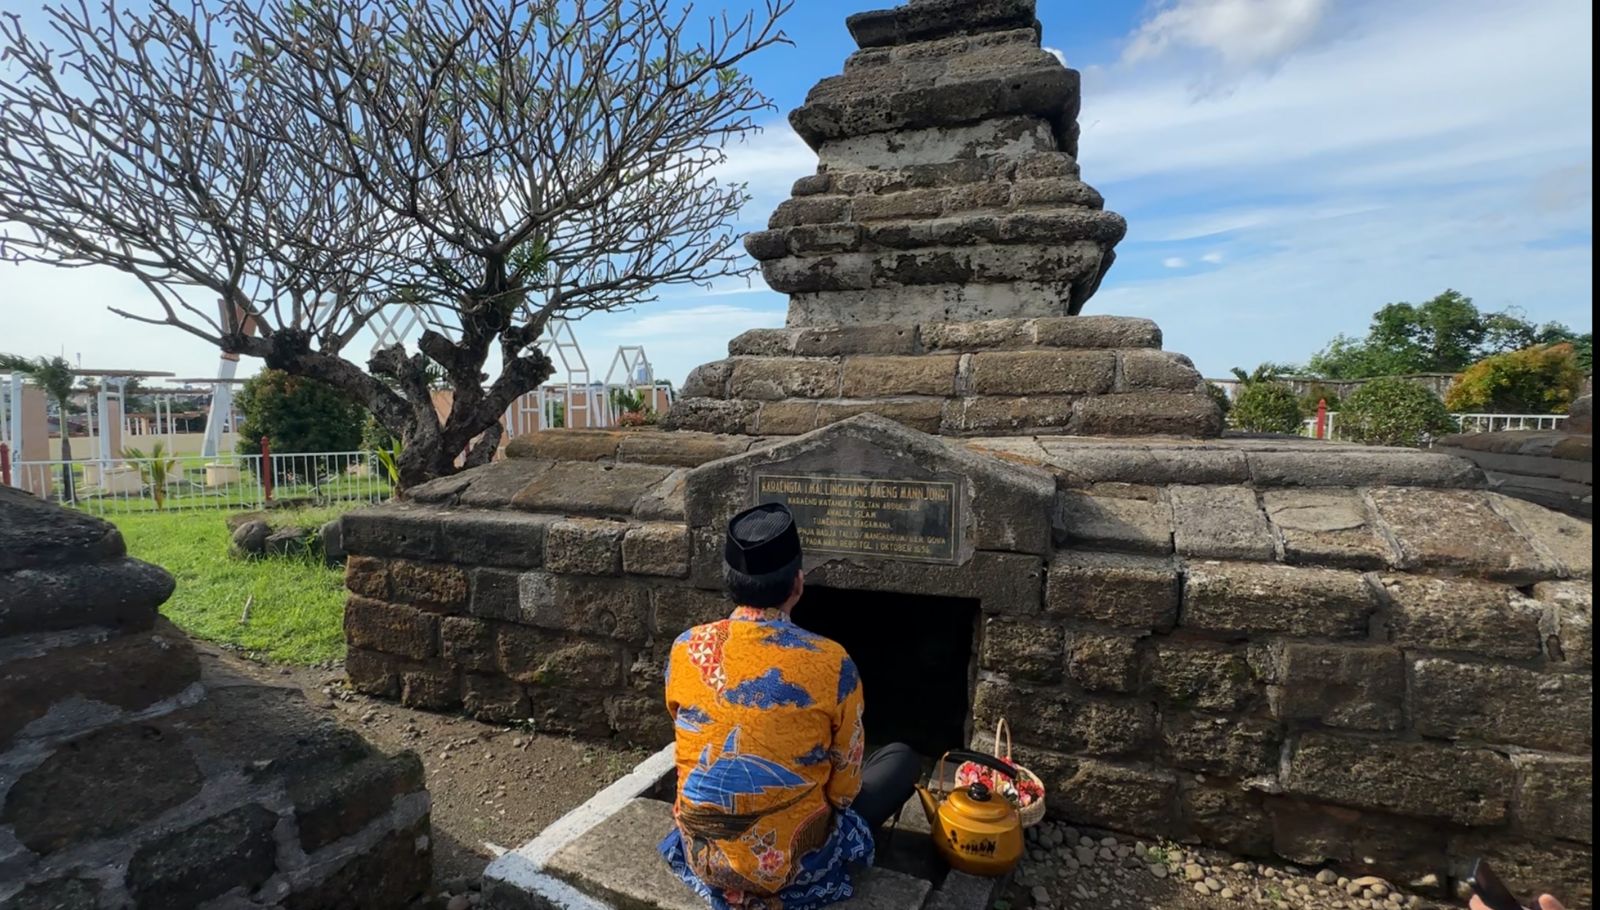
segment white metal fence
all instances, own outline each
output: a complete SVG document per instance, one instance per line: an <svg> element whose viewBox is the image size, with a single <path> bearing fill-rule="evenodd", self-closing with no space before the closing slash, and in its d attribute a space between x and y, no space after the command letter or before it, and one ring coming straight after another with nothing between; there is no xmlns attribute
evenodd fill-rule
<svg viewBox="0 0 1600 910"><path fill-rule="evenodd" d="M108 462L89 460L16 461L10 464L10 484L45 499L97 514L208 509L255 510L274 504L322 505L355 502L382 502L392 495L388 473L375 454L360 452L271 454L263 471L263 456L127 458Z"/></svg>
<svg viewBox="0 0 1600 910"><path fill-rule="evenodd" d="M1476 433L1525 430L1557 430L1569 417L1564 414L1505 414L1463 413L1451 415L1459 422L1462 433Z"/></svg>
<svg viewBox="0 0 1600 910"><path fill-rule="evenodd" d="M1564 414L1514 414L1456 413L1449 416L1456 422L1461 433L1480 433L1529 430L1557 430L1569 417ZM1338 411L1328 411L1326 415L1326 424L1323 439L1340 440L1337 421ZM1312 438L1318 438L1316 417L1304 420L1301 435Z"/></svg>

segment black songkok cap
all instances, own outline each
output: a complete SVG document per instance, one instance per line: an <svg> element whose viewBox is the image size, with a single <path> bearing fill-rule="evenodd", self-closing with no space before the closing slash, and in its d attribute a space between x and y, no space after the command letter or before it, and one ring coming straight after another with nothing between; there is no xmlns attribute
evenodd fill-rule
<svg viewBox="0 0 1600 910"><path fill-rule="evenodd" d="M757 506L734 517L729 523L724 553L725 560L731 568L748 575L763 575L781 570L801 556L801 543L792 514L784 504L772 503Z"/></svg>

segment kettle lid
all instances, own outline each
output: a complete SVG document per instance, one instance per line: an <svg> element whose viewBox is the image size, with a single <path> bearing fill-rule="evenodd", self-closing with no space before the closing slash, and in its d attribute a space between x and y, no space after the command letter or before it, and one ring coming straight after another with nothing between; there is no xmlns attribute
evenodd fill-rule
<svg viewBox="0 0 1600 910"><path fill-rule="evenodd" d="M993 798L991 790L980 781L968 787L955 790L949 794L945 802L946 808L961 818L979 822L999 824L1016 815L1016 810L1003 798Z"/></svg>

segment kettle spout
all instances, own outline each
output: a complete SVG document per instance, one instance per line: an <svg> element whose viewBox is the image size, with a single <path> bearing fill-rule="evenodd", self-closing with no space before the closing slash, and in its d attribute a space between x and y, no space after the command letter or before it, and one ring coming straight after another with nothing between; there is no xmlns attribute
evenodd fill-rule
<svg viewBox="0 0 1600 910"><path fill-rule="evenodd" d="M940 828L938 817L938 802L930 790L922 786L917 786L917 793L931 829L938 832Z"/></svg>

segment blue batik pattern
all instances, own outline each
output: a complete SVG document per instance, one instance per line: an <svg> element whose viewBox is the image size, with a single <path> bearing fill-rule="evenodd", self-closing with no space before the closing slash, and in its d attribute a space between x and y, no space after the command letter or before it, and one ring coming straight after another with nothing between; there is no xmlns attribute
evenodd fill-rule
<svg viewBox="0 0 1600 910"><path fill-rule="evenodd" d="M817 635L786 623L774 623L772 629L763 640L766 643L782 648L817 652L821 650L821 639Z"/></svg>
<svg viewBox="0 0 1600 910"><path fill-rule="evenodd" d="M780 669L772 668L760 676L745 681L727 690L725 696L727 701L736 705L761 709L770 709L787 705L804 708L815 704L815 700L803 687L785 680Z"/></svg>
<svg viewBox="0 0 1600 910"><path fill-rule="evenodd" d="M796 758L796 764L805 767L819 765L830 760L829 750L821 745L817 745L804 754Z"/></svg>
<svg viewBox="0 0 1600 910"><path fill-rule="evenodd" d="M743 795L761 795L773 790L807 786L807 781L789 769L769 759L757 755L740 753L738 745L739 729L734 727L725 741L720 754L714 761L710 756L710 745L703 750L698 763L682 781L679 793L684 799L701 804L714 805L729 813L735 812L736 797Z"/></svg>
<svg viewBox="0 0 1600 910"><path fill-rule="evenodd" d="M712 717L703 709L693 706L685 706L679 709L675 717L675 724L678 729L693 733L699 733L704 725L713 721Z"/></svg>
<svg viewBox="0 0 1600 910"><path fill-rule="evenodd" d="M837 697L838 702L843 703L849 695L853 694L860 682L857 668L851 659L847 657L842 660Z"/></svg>
<svg viewBox="0 0 1600 910"><path fill-rule="evenodd" d="M849 873L851 864L870 866L875 858L873 835L865 820L850 809L836 813L834 830L822 847L801 858L791 884L772 898L754 898L764 902L776 902L785 910L815 910L851 898L855 893ZM681 832L675 826L661 842L658 849L674 873L716 910L744 910L743 905L731 905L722 891L703 882L690 869Z"/></svg>

